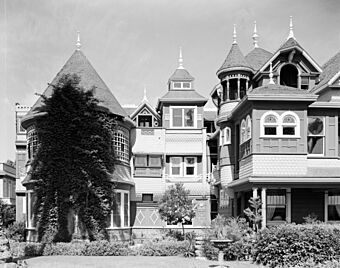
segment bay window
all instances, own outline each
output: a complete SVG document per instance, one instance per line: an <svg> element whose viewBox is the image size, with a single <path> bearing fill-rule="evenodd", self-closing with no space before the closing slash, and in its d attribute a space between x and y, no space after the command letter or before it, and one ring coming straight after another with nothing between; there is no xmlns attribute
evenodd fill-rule
<svg viewBox="0 0 340 268"><path fill-rule="evenodd" d="M129 163L129 132L125 128L119 127L113 131L113 141L114 145L115 159L124 162Z"/></svg>
<svg viewBox="0 0 340 268"><path fill-rule="evenodd" d="M143 177L148 176L153 177L161 177L162 173L162 165L161 156L159 155L135 155L134 160L134 174L137 178L138 176Z"/></svg>
<svg viewBox="0 0 340 268"><path fill-rule="evenodd" d="M171 107L171 126L173 127L186 128L194 128L196 125L196 108L194 107Z"/></svg>

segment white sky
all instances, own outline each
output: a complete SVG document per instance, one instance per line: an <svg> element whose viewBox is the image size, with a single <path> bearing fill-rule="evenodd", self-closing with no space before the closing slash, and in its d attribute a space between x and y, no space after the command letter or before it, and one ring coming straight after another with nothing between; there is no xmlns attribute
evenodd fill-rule
<svg viewBox="0 0 340 268"><path fill-rule="evenodd" d="M224 60L231 46L233 25L237 24L237 41L244 55L252 49L253 21L257 21L260 47L273 52L285 41L289 31L289 15L294 17L294 33L298 41L319 64L323 64L340 49L340 0L242 0L147 0L104 0L100 1L64 0L0 0L0 120L2 127L0 131L0 162L15 158L15 103L32 106L37 98L34 93L42 93L73 52L75 47L77 29L81 31L82 50L121 104L138 104L142 99L145 85L149 101L155 106L158 98L166 93L166 83L178 64L178 48L182 45L185 68L196 78L195 85L198 92L207 97L213 87L217 82L216 71Z"/></svg>

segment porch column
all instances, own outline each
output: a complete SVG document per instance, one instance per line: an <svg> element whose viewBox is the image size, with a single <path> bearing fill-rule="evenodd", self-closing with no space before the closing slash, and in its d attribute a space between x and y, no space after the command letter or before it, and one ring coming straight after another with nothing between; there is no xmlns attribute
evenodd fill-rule
<svg viewBox="0 0 340 268"><path fill-rule="evenodd" d="M266 190L267 190L266 188L262 188L261 195L262 206L261 209L262 222L261 223L262 229L265 229L266 227Z"/></svg>
<svg viewBox="0 0 340 268"><path fill-rule="evenodd" d="M324 222L327 223L328 221L328 190L325 190L324 195Z"/></svg>
<svg viewBox="0 0 340 268"><path fill-rule="evenodd" d="M252 188L253 192L253 198L254 198L258 197L258 188Z"/></svg>
<svg viewBox="0 0 340 268"><path fill-rule="evenodd" d="M237 91L238 97L237 95L237 100L240 100L240 77L238 77L237 80Z"/></svg>
<svg viewBox="0 0 340 268"><path fill-rule="evenodd" d="M241 192L241 215L243 215L243 211L245 210L245 196L244 192Z"/></svg>
<svg viewBox="0 0 340 268"><path fill-rule="evenodd" d="M27 199L27 217L26 215L27 219L27 228L31 228L32 227L31 218L32 209L31 206L31 191L27 191L26 195Z"/></svg>
<svg viewBox="0 0 340 268"><path fill-rule="evenodd" d="M286 221L289 223L291 223L291 188L287 188L286 191L286 200L287 204L286 211Z"/></svg>
<svg viewBox="0 0 340 268"><path fill-rule="evenodd" d="M226 91L227 89L226 96L226 101L229 101L230 97L229 99L229 78L227 78L227 86Z"/></svg>

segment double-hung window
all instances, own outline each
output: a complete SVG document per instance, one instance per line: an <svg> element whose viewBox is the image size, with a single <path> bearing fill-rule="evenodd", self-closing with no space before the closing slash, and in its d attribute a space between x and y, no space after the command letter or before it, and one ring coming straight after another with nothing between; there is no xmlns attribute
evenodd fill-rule
<svg viewBox="0 0 340 268"><path fill-rule="evenodd" d="M220 130L220 146L222 145L226 145L231 144L231 131L230 127L225 127L225 128Z"/></svg>
<svg viewBox="0 0 340 268"><path fill-rule="evenodd" d="M308 119L307 143L308 149L308 154L323 155L324 153L324 140L325 136L324 123L324 117L313 116L309 116Z"/></svg>
<svg viewBox="0 0 340 268"><path fill-rule="evenodd" d="M176 89L190 89L191 87L191 83L189 82L173 82L173 88Z"/></svg>
<svg viewBox="0 0 340 268"><path fill-rule="evenodd" d="M162 166L161 155L135 155L134 160L134 175L137 177L161 177L162 173Z"/></svg>
<svg viewBox="0 0 340 268"><path fill-rule="evenodd" d="M264 119L263 127L264 129L264 136L278 135L278 131L279 121L278 123L279 118L274 114L268 114Z"/></svg>
<svg viewBox="0 0 340 268"><path fill-rule="evenodd" d="M175 177L192 176L196 176L197 174L197 157L193 157L189 156L187 157L170 157L170 175Z"/></svg>
<svg viewBox="0 0 340 268"><path fill-rule="evenodd" d="M175 128L175 127L182 128L195 128L196 126L196 108L194 107L171 107L171 126Z"/></svg>

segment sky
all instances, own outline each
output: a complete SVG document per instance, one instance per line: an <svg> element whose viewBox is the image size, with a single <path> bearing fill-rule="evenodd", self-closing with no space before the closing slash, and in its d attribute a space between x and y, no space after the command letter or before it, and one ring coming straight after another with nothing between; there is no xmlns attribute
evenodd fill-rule
<svg viewBox="0 0 340 268"><path fill-rule="evenodd" d="M300 44L321 66L340 50L340 0L166 0L98 0L94 1L74 0L0 0L0 132L0 161L15 160L15 103L32 106L38 97L35 93L42 93L75 50L77 31L80 31L83 52L121 104L139 104L143 97L144 87L146 88L148 100L155 106L158 98L166 93L168 79L178 66L178 50L182 47L184 66L195 78L195 89L207 98L214 85L218 83L216 72L223 62L232 44L233 23L237 26L237 41L244 55L253 48L252 38L255 19L259 36L259 46L274 53L286 39L289 32L289 16L293 16L295 37Z"/></svg>

